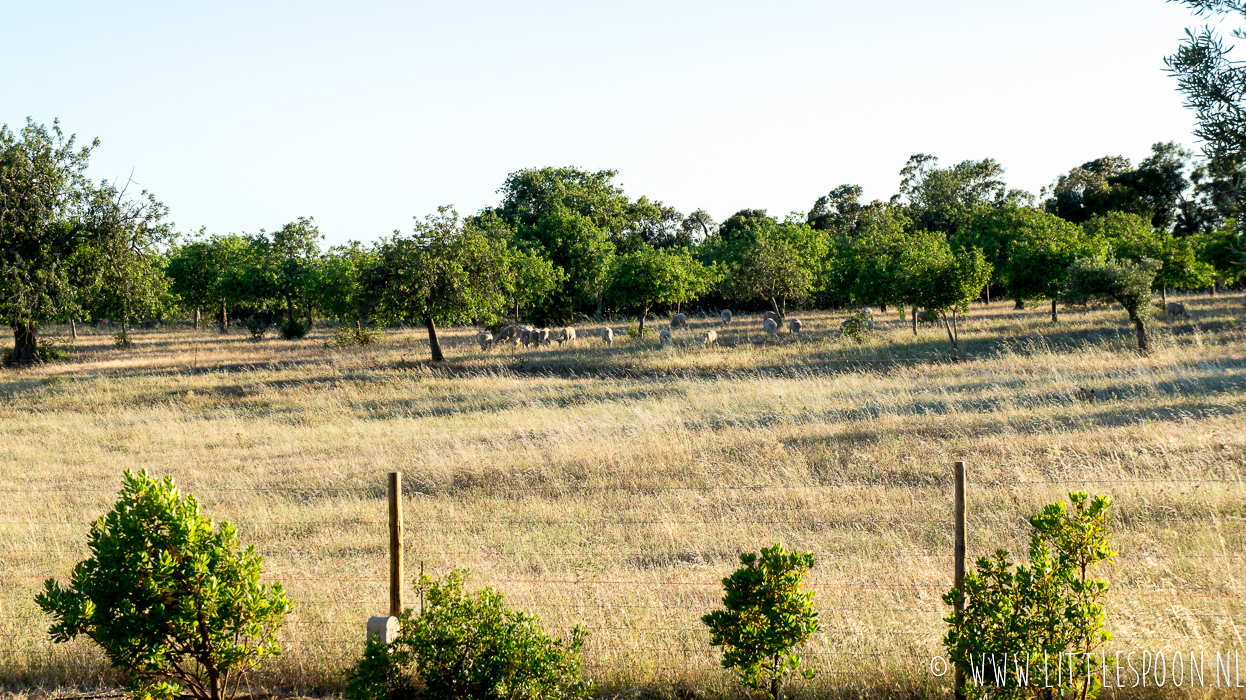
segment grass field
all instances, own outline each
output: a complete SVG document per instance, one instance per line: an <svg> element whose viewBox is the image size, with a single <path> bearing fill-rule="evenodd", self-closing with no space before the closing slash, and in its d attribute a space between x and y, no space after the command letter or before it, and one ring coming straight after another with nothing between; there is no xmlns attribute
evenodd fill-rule
<svg viewBox="0 0 1246 700"><path fill-rule="evenodd" d="M698 618L716 605L739 553L778 542L819 555L812 576L823 630L808 648L820 675L800 692L854 697L940 695L949 683L929 673L929 656L939 653L952 567L952 461L967 461L970 556L1003 547L1022 557L1028 540L1027 517L1073 489L1112 494L1118 561L1102 571L1111 582L1108 623L1119 650L1246 650L1246 311L1239 297L1190 296L1193 322L1155 320L1151 355L1138 355L1123 311L1069 310L1052 326L1045 310L976 305L961 330L963 363L949 364L943 328L923 326L917 336L892 313L876 314L877 330L863 345L833 337L843 312L799 312L806 334L765 343L759 317L737 317L729 327L696 316L669 351L628 338L619 322L613 348L589 339L564 349L480 352L470 327L442 331L447 362L430 366L423 329L396 330L376 349L337 350L324 327L303 341L264 340L179 328L138 331L134 350L115 350L107 327L83 331L71 362L0 372L0 678L8 688L106 684L115 680L99 655L84 644L51 645L32 598L46 576L64 578L85 552L86 529L114 500L124 467L171 476L264 553L270 578L283 582L296 606L283 635L287 651L252 679L252 687L314 694L340 691L342 667L361 650L365 619L386 612L386 471L404 472L407 568L441 574L462 566L558 631L580 623L589 630L587 668L602 692L655 692L689 698L730 688ZM702 349L695 340L706 327L720 328L720 348ZM1079 386L1096 389L1096 403L1077 400Z"/></svg>

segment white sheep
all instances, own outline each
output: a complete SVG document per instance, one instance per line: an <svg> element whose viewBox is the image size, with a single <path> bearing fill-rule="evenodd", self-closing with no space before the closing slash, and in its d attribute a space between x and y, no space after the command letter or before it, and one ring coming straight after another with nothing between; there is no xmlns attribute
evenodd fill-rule
<svg viewBox="0 0 1246 700"><path fill-rule="evenodd" d="M490 350L494 342L494 337L492 333L487 331L479 333L478 340L481 347L482 351L486 351Z"/></svg>
<svg viewBox="0 0 1246 700"><path fill-rule="evenodd" d="M762 317L764 326L765 320L769 319L774 321L778 325L782 323L782 319L776 312L768 310L764 312Z"/></svg>
<svg viewBox="0 0 1246 700"><path fill-rule="evenodd" d="M704 348L716 342L718 335L715 330L706 330L701 337L701 343Z"/></svg>
<svg viewBox="0 0 1246 700"><path fill-rule="evenodd" d="M599 334L605 344L612 345L613 339L613 332L611 328L607 327L604 327L599 330Z"/></svg>
<svg viewBox="0 0 1246 700"><path fill-rule="evenodd" d="M542 328L537 331L539 344L542 345L549 346L551 342L551 337L552 335L550 329L546 328Z"/></svg>
<svg viewBox="0 0 1246 700"><path fill-rule="evenodd" d="M671 318L670 325L671 328L686 327L687 323L687 315L683 313L677 313Z"/></svg>
<svg viewBox="0 0 1246 700"><path fill-rule="evenodd" d="M766 333L772 338L778 338L777 331L778 325L774 319L766 318L764 321L763 326Z"/></svg>
<svg viewBox="0 0 1246 700"><path fill-rule="evenodd" d="M937 320L937 316L936 312L927 310L916 310L916 320L920 322L932 322Z"/></svg>
<svg viewBox="0 0 1246 700"><path fill-rule="evenodd" d="M730 310L725 309L720 312L720 317L723 323L730 323L732 318L732 314Z"/></svg>
<svg viewBox="0 0 1246 700"><path fill-rule="evenodd" d="M802 327L802 323L798 318L793 318L789 320L788 325L790 333L801 334Z"/></svg>
<svg viewBox="0 0 1246 700"><path fill-rule="evenodd" d="M669 329L663 329L659 336L659 342L662 348L668 348L671 346L673 338Z"/></svg>
<svg viewBox="0 0 1246 700"><path fill-rule="evenodd" d="M565 343L575 341L577 336L574 328L563 328L561 331L555 334L555 339L561 347Z"/></svg>
<svg viewBox="0 0 1246 700"><path fill-rule="evenodd" d="M1168 302L1166 306L1166 311L1168 316L1182 316L1187 319L1192 319L1191 315L1185 307L1183 303L1179 302Z"/></svg>
<svg viewBox="0 0 1246 700"><path fill-rule="evenodd" d="M874 328L872 317L872 310L867 306L861 308L860 313L865 319L866 325L868 329L872 331Z"/></svg>
<svg viewBox="0 0 1246 700"><path fill-rule="evenodd" d="M519 333L519 337L525 348L526 348L538 341L535 330L528 328L520 328Z"/></svg>

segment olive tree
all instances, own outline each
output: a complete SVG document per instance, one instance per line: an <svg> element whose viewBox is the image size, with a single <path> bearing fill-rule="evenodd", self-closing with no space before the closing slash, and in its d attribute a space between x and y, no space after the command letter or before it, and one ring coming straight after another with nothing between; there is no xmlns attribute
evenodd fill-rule
<svg viewBox="0 0 1246 700"><path fill-rule="evenodd" d="M362 293L376 297L378 314L392 321L421 320L427 328L432 361L441 363L444 357L436 332L436 324L463 323L478 319L490 319L508 302L507 293L512 277L507 241L484 230L473 221L463 222L452 207L443 206L416 225L413 237L395 234L379 245L375 261L361 274Z"/></svg>
<svg viewBox="0 0 1246 700"><path fill-rule="evenodd" d="M1139 350L1145 352L1149 349L1145 321L1152 311L1151 302L1151 286L1161 263L1155 259L1145 258L1137 262L1113 258L1101 259L1086 258L1077 260L1070 266L1061 299L1070 304L1084 304L1095 301L1107 304L1118 304L1124 308L1134 325Z"/></svg>

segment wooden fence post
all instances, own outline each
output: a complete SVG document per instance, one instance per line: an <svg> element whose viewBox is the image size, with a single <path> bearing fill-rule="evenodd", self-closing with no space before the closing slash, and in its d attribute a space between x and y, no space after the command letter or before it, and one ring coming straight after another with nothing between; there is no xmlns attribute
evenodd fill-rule
<svg viewBox="0 0 1246 700"><path fill-rule="evenodd" d="M958 460L954 465L955 491L955 540L954 569L954 586L959 590L963 590L965 569L966 547L965 483L966 472L964 462ZM963 690L965 683L964 671L956 665L954 676L954 691L956 700L964 700ZM956 612L962 612L963 606L959 601L955 606Z"/></svg>
<svg viewBox="0 0 1246 700"><path fill-rule="evenodd" d="M389 594L390 607L389 616L397 617L402 611L403 549L403 533L401 472L391 472L388 476L389 522L390 583Z"/></svg>

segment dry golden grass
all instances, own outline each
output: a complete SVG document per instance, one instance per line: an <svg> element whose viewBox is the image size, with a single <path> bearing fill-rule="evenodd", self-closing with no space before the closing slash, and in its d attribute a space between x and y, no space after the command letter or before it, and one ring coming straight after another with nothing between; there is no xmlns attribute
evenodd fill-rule
<svg viewBox="0 0 1246 700"><path fill-rule="evenodd" d="M44 577L64 577L84 555L87 524L112 504L123 467L170 475L264 554L270 578L283 582L296 606L283 633L287 651L253 678L254 687L316 693L339 690L342 668L361 650L365 619L386 609L385 472L405 472L408 573L466 567L558 632L578 623L589 629L588 668L604 692L646 688L693 695L729 687L698 618L719 602L719 580L735 567L738 553L779 542L820 555L810 582L817 590L823 631L809 648L820 676L807 691L830 695L940 694L948 683L926 669L940 645L952 566L951 461L969 463L969 550L973 558L1002 546L1021 558L1028 540L1026 517L1075 488L1111 494L1116 501L1118 561L1104 572L1112 584L1108 620L1118 649L1241 650L1246 568L1246 313L1237 297L1189 297L1194 322L1154 322L1154 353L1140 357L1122 311L1067 311L1054 327L1042 309L1014 311L1009 303L975 308L962 328L962 363L948 364L944 330L925 326L917 337L893 314L877 314L878 329L864 345L833 338L843 313L799 312L806 336L765 343L759 317L737 317L729 327L696 316L669 351L628 338L618 322L614 347L589 339L563 349L480 352L470 327L442 330L448 362L430 367L423 329L396 331L377 349L337 350L326 328L301 341L264 340L183 328L140 331L133 351L114 350L107 328L86 331L71 362L0 372L0 676L9 687L101 684L115 679L99 655L85 644L52 645L32 598ZM720 348L701 349L695 340L706 327L720 328ZM1099 402L1078 401L1078 387L1095 388Z"/></svg>

